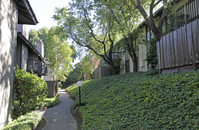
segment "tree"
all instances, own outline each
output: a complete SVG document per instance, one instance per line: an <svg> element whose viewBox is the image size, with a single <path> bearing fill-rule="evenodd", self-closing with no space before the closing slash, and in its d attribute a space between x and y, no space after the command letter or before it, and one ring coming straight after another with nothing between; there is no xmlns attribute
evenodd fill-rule
<svg viewBox="0 0 199 130"><path fill-rule="evenodd" d="M37 43L40 39L38 35L38 31L33 29L29 32L29 40L31 44L35 47L37 46Z"/></svg>
<svg viewBox="0 0 199 130"><path fill-rule="evenodd" d="M94 66L92 60L92 56L88 55L86 56L81 60L80 64L80 68L83 74L87 74L91 76L94 70Z"/></svg>
<svg viewBox="0 0 199 130"><path fill-rule="evenodd" d="M73 72L72 70L67 77L66 81L63 83L63 86L67 86L66 87L72 84L77 82L78 81L83 79L83 74L80 68L80 63L78 63L75 65L74 66Z"/></svg>
<svg viewBox="0 0 199 130"><path fill-rule="evenodd" d="M163 23L167 15L168 6L169 4L172 0L130 0L132 4L133 4L135 8L137 8L142 15L146 21L148 25L152 31L155 37L157 42L159 42L162 36L162 29ZM163 3L161 17L160 15L159 19L154 19L154 10L161 2ZM149 13L147 13L147 11L144 7L146 6L147 3L149 6ZM157 21L157 25L156 23Z"/></svg>
<svg viewBox="0 0 199 130"><path fill-rule="evenodd" d="M92 51L97 55L103 58L103 60L107 62L110 66L113 74L117 74L115 73L118 72L118 68L115 66L113 58L113 48L115 43L116 37L116 33L115 29L117 28L115 23L112 18L110 12L105 13L106 17L98 17L91 14L97 14L96 10L95 6L94 6L88 1L73 1L75 2L70 5L71 6L70 10L66 8L57 8L54 17L54 19L58 21L59 26L61 26L66 34L77 44L82 47L86 47L88 49Z"/></svg>
<svg viewBox="0 0 199 130"><path fill-rule="evenodd" d="M73 53L71 57L73 60L74 63L74 60L78 57L79 53L77 51L75 46L74 45L70 45L71 50L72 48Z"/></svg>
<svg viewBox="0 0 199 130"><path fill-rule="evenodd" d="M72 69L71 63L72 61L71 55L72 57L72 51L70 47L67 42L60 38L59 35L58 31L56 27L51 27L46 38L47 47L47 51L48 53L47 58L48 58L50 63L49 66L51 71L50 71L53 76L53 80L56 80L65 81L66 77Z"/></svg>
<svg viewBox="0 0 199 130"><path fill-rule="evenodd" d="M141 15L138 9L133 6L128 2L125 0L116 1L118 0L111 1L105 0L98 0L97 6L101 4L106 7L106 11L108 10L113 16L113 20L118 24L119 30L118 30L120 34L124 37L125 41L126 44L123 44L123 46L128 52L133 62L134 73L138 71L138 62L136 52L136 40L138 36L136 33L137 31L132 32L132 30L135 30L142 19ZM98 13L98 15L101 15L101 13Z"/></svg>
<svg viewBox="0 0 199 130"><path fill-rule="evenodd" d="M48 34L49 29L45 27L44 27L39 30L34 30L34 29L29 32L29 40L31 44L35 47L36 47L39 40L42 40L44 45L44 57L46 57L48 52L47 51L47 47L46 38Z"/></svg>

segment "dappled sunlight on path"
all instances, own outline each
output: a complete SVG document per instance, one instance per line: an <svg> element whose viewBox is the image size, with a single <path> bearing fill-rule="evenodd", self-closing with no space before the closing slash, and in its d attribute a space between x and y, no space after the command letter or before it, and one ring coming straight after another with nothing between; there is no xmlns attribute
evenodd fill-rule
<svg viewBox="0 0 199 130"><path fill-rule="evenodd" d="M65 89L61 89L59 92L61 101L58 105L49 109L44 110L43 112L43 116L46 120L46 126L42 129L45 130L77 130L77 125L76 121L73 117L70 111L70 109L74 102L64 90ZM42 114L42 111L41 112Z"/></svg>

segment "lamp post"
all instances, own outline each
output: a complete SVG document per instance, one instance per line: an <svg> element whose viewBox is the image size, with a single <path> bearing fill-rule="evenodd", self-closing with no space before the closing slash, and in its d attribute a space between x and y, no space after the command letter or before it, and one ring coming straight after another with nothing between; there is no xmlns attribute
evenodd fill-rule
<svg viewBox="0 0 199 130"><path fill-rule="evenodd" d="M80 87L82 86L82 82L80 80L79 82L78 80L77 85L79 88L79 107L81 104L81 92Z"/></svg>

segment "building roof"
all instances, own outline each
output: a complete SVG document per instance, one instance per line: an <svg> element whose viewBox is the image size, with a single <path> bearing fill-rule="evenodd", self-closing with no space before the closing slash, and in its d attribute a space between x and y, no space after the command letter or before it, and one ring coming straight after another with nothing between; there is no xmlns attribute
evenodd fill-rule
<svg viewBox="0 0 199 130"><path fill-rule="evenodd" d="M18 24L25 24L36 25L38 22L36 17L28 0L14 0L18 8Z"/></svg>
<svg viewBox="0 0 199 130"><path fill-rule="evenodd" d="M45 61L44 57L41 56L41 55L31 43L23 36L21 32L18 32L17 35L17 39L19 39L23 41L24 41L24 42L28 47L30 49L36 54L37 54L40 59L45 63L46 63L46 59Z"/></svg>

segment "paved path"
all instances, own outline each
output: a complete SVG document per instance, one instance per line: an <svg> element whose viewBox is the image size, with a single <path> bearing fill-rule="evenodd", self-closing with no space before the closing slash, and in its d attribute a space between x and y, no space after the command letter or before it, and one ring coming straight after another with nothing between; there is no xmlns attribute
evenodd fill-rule
<svg viewBox="0 0 199 130"><path fill-rule="evenodd" d="M77 126L76 120L74 119L70 111L70 109L74 102L72 99L70 99L68 94L63 90L63 89L59 91L61 101L57 106L47 109L41 113L43 113L43 116L46 120L46 126L42 129L45 130L77 130L78 127Z"/></svg>

